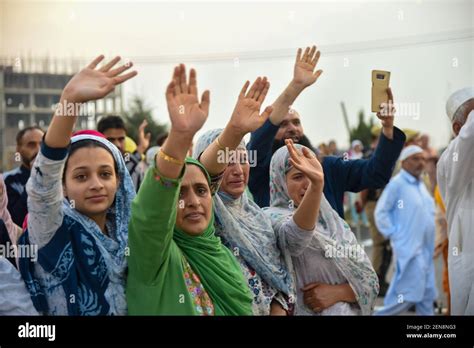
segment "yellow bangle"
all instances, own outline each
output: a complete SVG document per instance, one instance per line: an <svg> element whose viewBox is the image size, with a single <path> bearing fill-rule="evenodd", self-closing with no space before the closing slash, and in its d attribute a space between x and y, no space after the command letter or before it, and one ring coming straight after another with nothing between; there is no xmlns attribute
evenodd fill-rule
<svg viewBox="0 0 474 348"><path fill-rule="evenodd" d="M219 140L219 136L217 136L215 141L217 146L220 150L225 151L227 148L223 146L222 145Z"/></svg>
<svg viewBox="0 0 474 348"><path fill-rule="evenodd" d="M166 161L171 163L179 165L183 165L184 163L184 161L181 161L175 158L168 155L160 148L159 153L158 151L160 158L161 158Z"/></svg>

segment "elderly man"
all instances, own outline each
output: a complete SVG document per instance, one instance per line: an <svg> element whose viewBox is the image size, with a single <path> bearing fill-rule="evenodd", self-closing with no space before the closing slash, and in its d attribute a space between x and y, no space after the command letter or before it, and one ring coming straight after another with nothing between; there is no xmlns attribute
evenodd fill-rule
<svg viewBox="0 0 474 348"><path fill-rule="evenodd" d="M379 315L397 315L407 310L415 304L417 315L434 315L433 303L437 296L437 292L435 284L435 273L433 257L434 251L435 227L434 223L435 213L434 201L420 177L425 167L424 150L417 145L410 145L403 150L400 157L403 169L389 183L384 190L377 204L375 212L375 221L380 232L386 237L390 239L396 262L395 272L384 300L384 307L374 314Z"/></svg>
<svg viewBox="0 0 474 348"><path fill-rule="evenodd" d="M319 52L314 45L312 48L307 47L303 54L300 48L297 54L292 81L273 104L273 112L261 128L252 133L248 147L248 151L255 151L257 155L257 165L250 168L249 188L257 204L261 207L269 206L270 195L269 182L269 168L272 155L280 147L284 145L284 140L290 138L295 142L311 148L309 141L304 135L303 129L299 115L290 107L302 91L316 82L323 70L314 71L320 56ZM390 103L385 104L376 116L381 119L383 128L379 143L371 159L350 160L327 155L322 162L324 173L324 195L332 207L343 217L343 199L345 191L356 192L369 188L381 188L389 181L395 164L405 141L405 133L393 126L394 114L392 91L388 89Z"/></svg>
<svg viewBox="0 0 474 348"><path fill-rule="evenodd" d="M474 315L474 183L474 87L467 87L456 92L448 99L446 107L447 114L451 121L455 137L444 152L438 162L437 177L441 195L446 205L446 215L448 223L449 248L448 259L449 281L451 292L451 315Z"/></svg>

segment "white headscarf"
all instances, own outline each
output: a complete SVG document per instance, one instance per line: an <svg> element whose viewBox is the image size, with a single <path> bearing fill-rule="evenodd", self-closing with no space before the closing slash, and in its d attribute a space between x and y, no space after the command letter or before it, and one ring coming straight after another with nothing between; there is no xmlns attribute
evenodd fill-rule
<svg viewBox="0 0 474 348"><path fill-rule="evenodd" d="M367 255L358 244L355 236L348 225L331 206L323 194L322 195L318 220L312 240L308 247L317 252L329 253L336 256L341 249L359 251L354 257L331 257L336 266L344 276L356 294L356 298L363 315L371 315L379 290L378 278ZM270 169L270 207L264 209L265 213L270 217L274 230L282 240L280 245L286 245L285 240L286 236L279 233L281 226L293 216L295 209L290 203L291 199L287 190L286 175L291 168L288 150L286 146L276 151L271 160ZM294 274L290 253L286 250L282 250L290 270ZM297 149L301 149L302 145L296 144Z"/></svg>

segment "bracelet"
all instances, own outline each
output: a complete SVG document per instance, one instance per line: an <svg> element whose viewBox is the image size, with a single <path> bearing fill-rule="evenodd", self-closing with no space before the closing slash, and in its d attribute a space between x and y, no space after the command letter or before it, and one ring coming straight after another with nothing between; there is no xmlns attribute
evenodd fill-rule
<svg viewBox="0 0 474 348"><path fill-rule="evenodd" d="M215 141L216 143L216 144L220 150L225 151L226 151L227 148L223 146L222 145L219 140L219 136L217 136Z"/></svg>
<svg viewBox="0 0 474 348"><path fill-rule="evenodd" d="M171 163L179 165L183 165L184 163L184 161L181 161L175 158L168 155L160 148L160 149L158 152L159 156L164 160Z"/></svg>

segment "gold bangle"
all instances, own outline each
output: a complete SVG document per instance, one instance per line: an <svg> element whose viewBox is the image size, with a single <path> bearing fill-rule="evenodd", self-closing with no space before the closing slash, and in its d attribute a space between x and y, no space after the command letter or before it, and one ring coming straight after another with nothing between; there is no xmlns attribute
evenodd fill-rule
<svg viewBox="0 0 474 348"><path fill-rule="evenodd" d="M215 141L217 146L220 150L225 151L227 148L223 146L222 145L219 140L219 136L217 136Z"/></svg>
<svg viewBox="0 0 474 348"><path fill-rule="evenodd" d="M168 155L160 148L159 153L158 151L160 158L161 158L166 161L171 163L179 165L183 165L184 163L184 161L181 161L173 157Z"/></svg>

